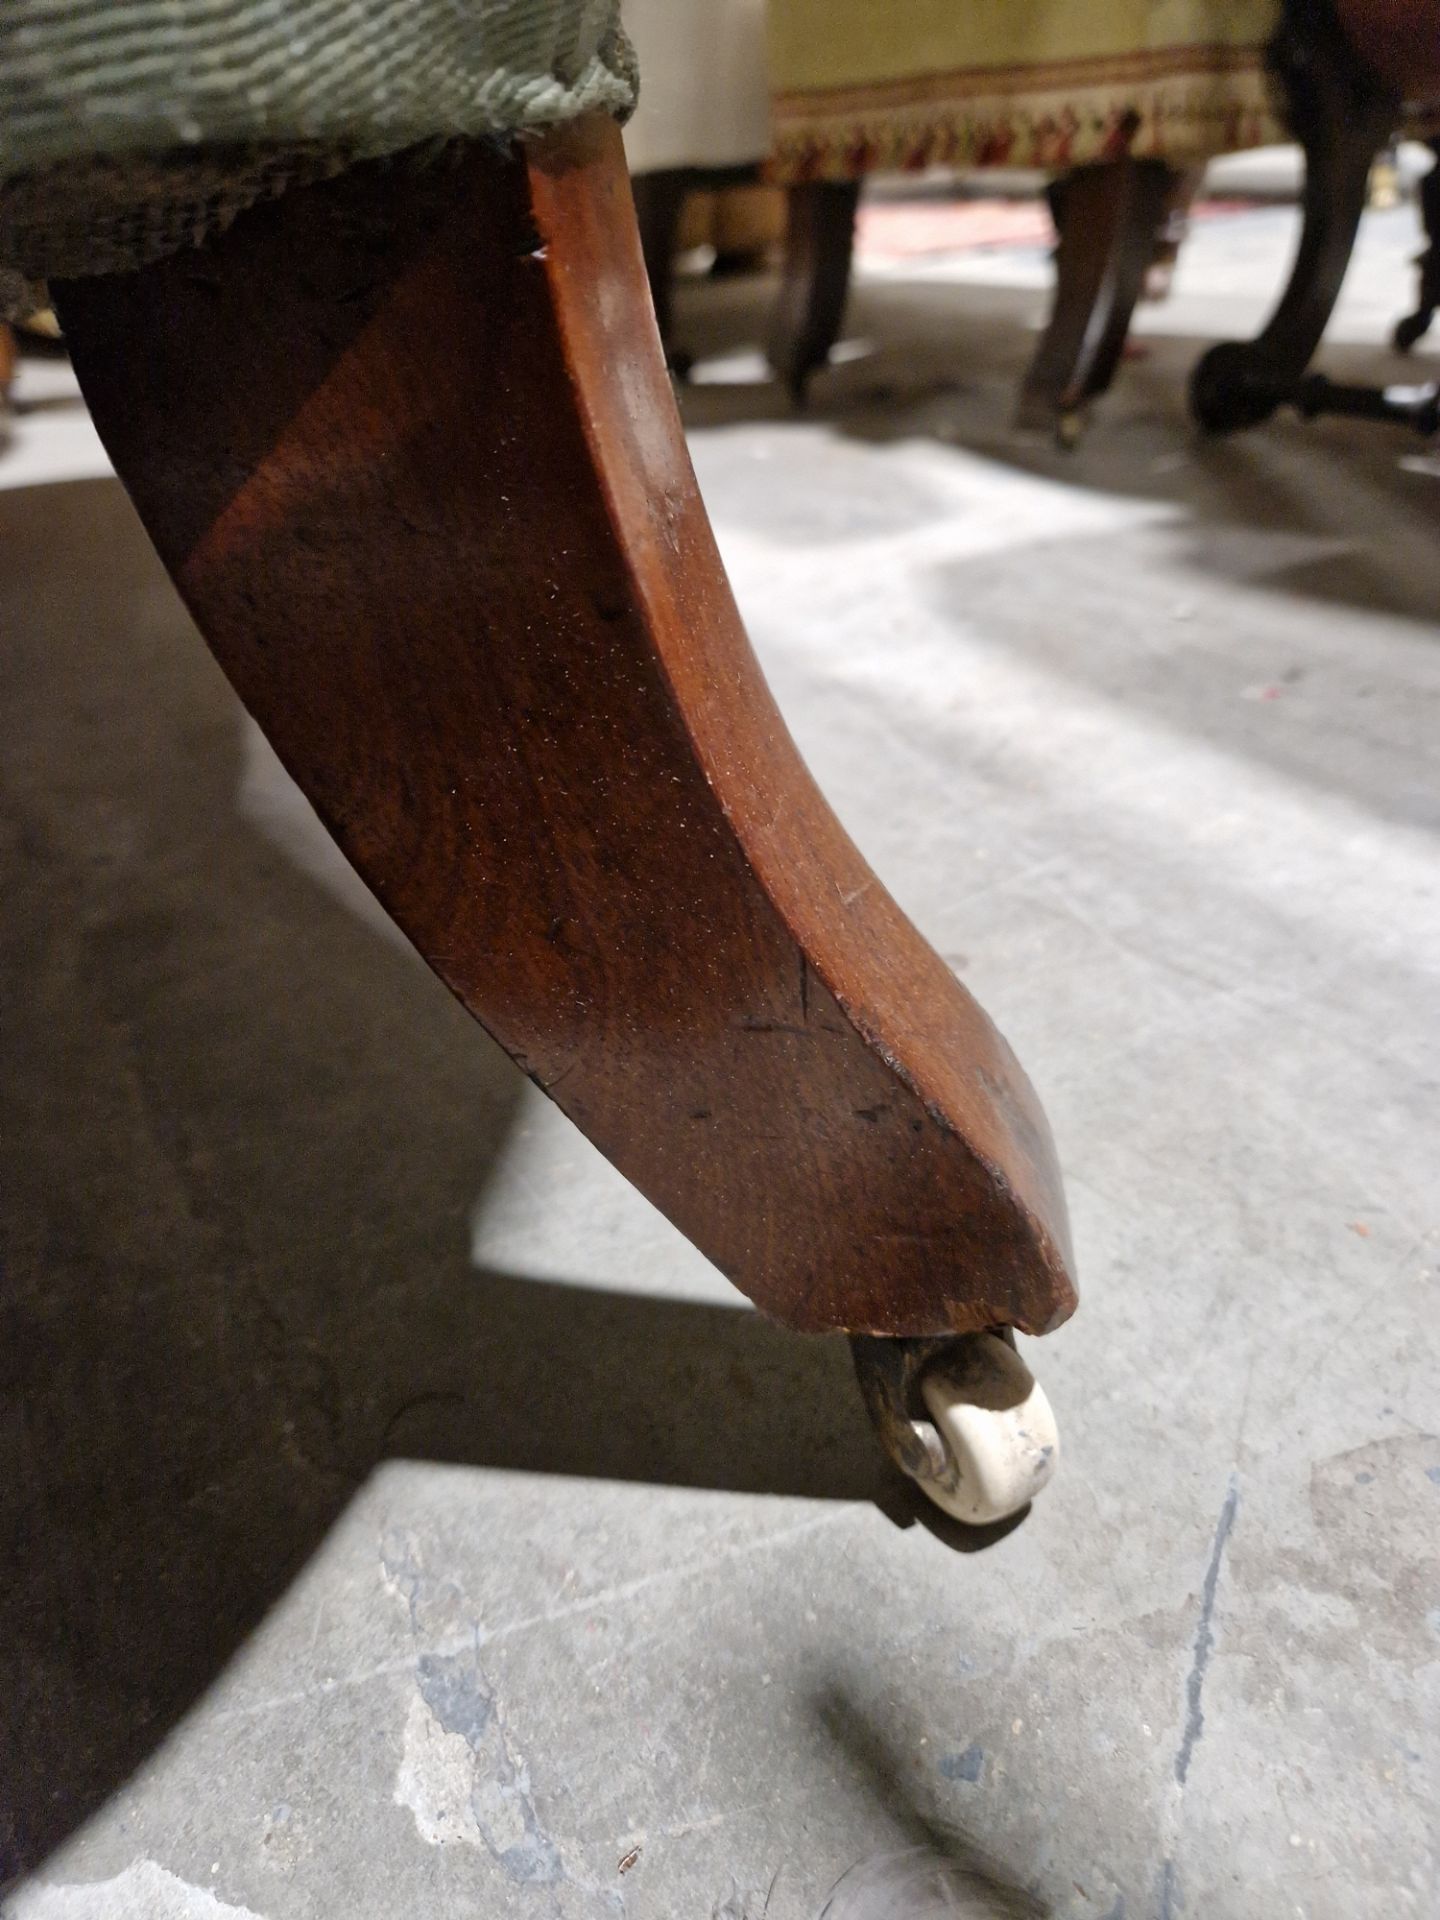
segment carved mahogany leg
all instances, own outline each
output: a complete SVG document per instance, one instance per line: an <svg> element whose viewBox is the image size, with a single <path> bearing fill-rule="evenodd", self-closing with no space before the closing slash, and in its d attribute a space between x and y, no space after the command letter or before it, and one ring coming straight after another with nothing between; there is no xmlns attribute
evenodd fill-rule
<svg viewBox="0 0 1440 1920"><path fill-rule="evenodd" d="M816 181L793 186L788 190L787 225L781 283L772 314L767 347L769 362L797 405L804 405L810 375L825 364L840 332L848 292L860 181Z"/></svg>
<svg viewBox="0 0 1440 1920"><path fill-rule="evenodd" d="M1055 297L1050 318L1023 381L1017 408L1017 426L1055 430L1068 445L1078 437L1088 401L1107 390L1119 364L1135 306L1168 219L1179 176L1164 163L1125 158L1078 168L1054 183L1049 196L1057 230Z"/></svg>
<svg viewBox="0 0 1440 1920"><path fill-rule="evenodd" d="M1428 330L1440 305L1440 138L1429 142L1435 162L1419 184L1419 203L1428 245L1417 261L1420 279L1416 310L1396 324L1393 343L1399 352L1408 352Z"/></svg>
<svg viewBox="0 0 1440 1920"><path fill-rule="evenodd" d="M672 326L675 248L680 219L691 184L691 175L686 169L664 169L633 176L632 184L641 248L654 311L666 361L683 379L689 367L675 364Z"/></svg>
<svg viewBox="0 0 1440 1920"><path fill-rule="evenodd" d="M1249 343L1224 342L1210 349L1197 364L1190 383L1190 408L1202 429L1222 433L1259 424L1297 393L1300 380L1319 345L1341 287L1366 199L1371 162L1398 122L1399 98L1355 53L1328 13L1291 7L1270 52L1271 65L1284 87L1291 126L1304 151L1306 167L1301 241L1288 283L1264 331Z"/></svg>
<svg viewBox="0 0 1440 1920"><path fill-rule="evenodd" d="M206 247L128 275L64 284L56 292L75 363L101 433L158 549L225 670L355 866L438 974L575 1123L756 1303L794 1328L916 1335L1003 1325L1043 1332L1074 1307L1063 1202L1044 1116L1007 1046L861 862L801 763L746 642L696 489L658 348L617 132L588 121L504 151L476 147L453 167L364 169L253 210Z"/></svg>

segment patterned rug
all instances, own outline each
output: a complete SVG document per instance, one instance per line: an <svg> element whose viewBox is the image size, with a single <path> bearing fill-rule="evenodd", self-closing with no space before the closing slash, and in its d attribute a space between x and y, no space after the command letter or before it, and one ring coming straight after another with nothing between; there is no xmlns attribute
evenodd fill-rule
<svg viewBox="0 0 1440 1920"><path fill-rule="evenodd" d="M910 260L988 249L1051 247L1055 232L1045 202L1040 198L998 199L932 200L862 202L857 219L856 258L869 267L896 266ZM1230 198L1200 200L1191 209L1190 220L1196 222L1229 216L1248 210L1249 202Z"/></svg>

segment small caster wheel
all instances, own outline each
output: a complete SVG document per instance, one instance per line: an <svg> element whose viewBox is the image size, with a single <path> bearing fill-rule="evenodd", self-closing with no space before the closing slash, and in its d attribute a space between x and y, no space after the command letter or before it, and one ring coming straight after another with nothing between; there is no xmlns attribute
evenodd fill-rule
<svg viewBox="0 0 1440 1920"><path fill-rule="evenodd" d="M922 1483L930 1498L955 1518L972 1525L987 1525L1008 1518L1029 1503L1050 1479L1058 1459L1058 1431L1048 1399L1011 1344L991 1333L960 1342L933 1362L920 1376L920 1392L948 1457L948 1470L939 1481Z"/></svg>
<svg viewBox="0 0 1440 1920"><path fill-rule="evenodd" d="M1087 414L1083 408L1074 408L1057 413L1055 424L1055 439L1060 451L1073 452L1079 445L1084 435L1087 423Z"/></svg>
<svg viewBox="0 0 1440 1920"><path fill-rule="evenodd" d="M1221 434L1259 425L1273 414L1285 395L1283 387L1269 372L1250 345L1227 341L1209 349L1198 362L1190 379L1189 402L1192 416L1205 432Z"/></svg>
<svg viewBox="0 0 1440 1920"><path fill-rule="evenodd" d="M862 1389L881 1438L894 1460L945 1513L969 1526L990 1526L1020 1512L1049 1481L1059 1458L1058 1430L1047 1398L1005 1333L985 1333L955 1338L892 1340L859 1337L852 1341Z"/></svg>

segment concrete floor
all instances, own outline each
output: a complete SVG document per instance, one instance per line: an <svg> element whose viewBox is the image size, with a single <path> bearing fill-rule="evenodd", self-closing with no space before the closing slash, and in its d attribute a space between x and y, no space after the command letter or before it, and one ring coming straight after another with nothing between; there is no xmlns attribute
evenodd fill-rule
<svg viewBox="0 0 1440 1920"><path fill-rule="evenodd" d="M756 645L808 758L882 876L1008 1032L1049 1105L1067 1175L1082 1268L1081 1314L1030 1354L1059 1411L1066 1456L1046 1499L997 1546L963 1554L896 1504L857 1403L844 1348L766 1326L527 1088L395 939L319 834L203 652L56 375L1 468L5 1048L0 1840L7 1920L762 1920L1043 1912L1073 1920L1378 1920L1440 1912L1440 1246L1437 1222L1440 473L1390 431L1281 422L1229 444L1198 446L1183 421L1180 382L1205 336L1251 329L1278 277L1292 215L1273 208L1197 232L1170 305L1075 457L1012 436L1006 413L1040 305L1036 260L996 254L869 279L855 302L850 358L822 378L805 421L745 375L765 289L699 289L684 308L708 380L687 398L696 462ZM1406 302L1414 216L1372 220L1330 364L1390 371L1372 342Z"/></svg>

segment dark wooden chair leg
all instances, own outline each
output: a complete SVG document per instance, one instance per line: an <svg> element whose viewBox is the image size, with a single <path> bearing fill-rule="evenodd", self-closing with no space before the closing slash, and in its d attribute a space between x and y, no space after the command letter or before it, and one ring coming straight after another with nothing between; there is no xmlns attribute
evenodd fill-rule
<svg viewBox="0 0 1440 1920"><path fill-rule="evenodd" d="M797 406L804 404L811 375L824 366L840 332L848 294L860 181L814 181L791 187L788 193L787 224L781 283L771 317L767 346L769 362Z"/></svg>
<svg viewBox="0 0 1440 1920"><path fill-rule="evenodd" d="M1168 221L1179 175L1162 162L1124 158L1077 168L1054 183L1049 197L1057 229L1056 284L1051 316L1022 383L1015 421L1020 427L1055 431L1067 445L1078 437L1089 401L1109 388L1120 361L1135 306Z"/></svg>
<svg viewBox="0 0 1440 1920"><path fill-rule="evenodd" d="M1205 168L1201 165L1192 165L1172 172L1156 235L1151 259L1145 270L1141 297L1149 303L1168 299L1181 250L1189 234L1193 204L1203 185Z"/></svg>
<svg viewBox="0 0 1440 1920"><path fill-rule="evenodd" d="M692 181L688 169L654 170L631 178L644 266L666 363L683 379L689 371L684 355L676 364L673 334L673 304L675 248L680 219Z"/></svg>
<svg viewBox="0 0 1440 1920"><path fill-rule="evenodd" d="M1417 261L1420 283L1415 311L1398 322L1394 334L1394 344L1398 352L1408 352L1427 332L1440 305L1440 137L1429 143L1435 162L1421 181L1419 189L1420 210L1428 245Z"/></svg>
<svg viewBox="0 0 1440 1920"><path fill-rule="evenodd" d="M362 169L252 210L206 246L131 274L59 285L56 299L93 417L154 541L224 669L355 866L440 976L574 1122L759 1305L794 1328L915 1336L1012 1324L1039 1333L1073 1308L1064 1208L1047 1128L1029 1084L984 1015L905 920L843 833L799 759L746 642L696 489L651 317L618 132L592 121L502 150L478 146L452 167Z"/></svg>
<svg viewBox="0 0 1440 1920"><path fill-rule="evenodd" d="M1267 325L1252 342L1221 342L1200 358L1190 381L1190 408L1205 431L1227 432L1259 424L1295 393L1318 347L1340 291L1366 201L1371 163L1399 120L1400 102L1392 90L1360 59L1328 13L1291 7L1270 52L1271 65L1284 89L1291 126L1304 151L1306 169L1301 240L1289 280Z"/></svg>

